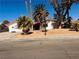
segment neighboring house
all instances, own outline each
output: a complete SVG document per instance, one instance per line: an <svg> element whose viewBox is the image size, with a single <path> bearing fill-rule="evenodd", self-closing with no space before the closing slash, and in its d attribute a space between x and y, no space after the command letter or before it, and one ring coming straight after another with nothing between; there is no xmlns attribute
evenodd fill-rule
<svg viewBox="0 0 79 59"><path fill-rule="evenodd" d="M49 25L45 28L48 30L54 29L54 24L53 26L54 22L52 20L48 20L47 25Z"/></svg>
<svg viewBox="0 0 79 59"><path fill-rule="evenodd" d="M5 24L8 26L9 30L9 32L22 32L22 29L18 29L18 26L16 21L14 21L8 24Z"/></svg>

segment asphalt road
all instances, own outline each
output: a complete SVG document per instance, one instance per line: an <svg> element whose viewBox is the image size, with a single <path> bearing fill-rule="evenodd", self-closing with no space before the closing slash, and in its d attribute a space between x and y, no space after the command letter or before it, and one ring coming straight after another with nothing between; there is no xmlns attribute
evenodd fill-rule
<svg viewBox="0 0 79 59"><path fill-rule="evenodd" d="M79 39L75 39L63 40L53 40L49 39L43 40L32 40L34 41L30 40L26 40L25 39L21 40L13 41L8 41L0 42L0 59L79 59Z"/></svg>
<svg viewBox="0 0 79 59"><path fill-rule="evenodd" d="M28 39L30 40L25 39L13 40L14 38L11 37L15 35L14 34L11 36L9 36L10 34L7 36L10 37L6 39L6 38L7 37L3 36L4 39L3 40L1 36L0 40L1 38L0 45L0 59L79 59L79 39L77 38L78 39L72 38L68 39L70 38L64 38L60 39L62 38L57 39L53 38L47 39L40 39L36 40L38 39L32 40Z"/></svg>

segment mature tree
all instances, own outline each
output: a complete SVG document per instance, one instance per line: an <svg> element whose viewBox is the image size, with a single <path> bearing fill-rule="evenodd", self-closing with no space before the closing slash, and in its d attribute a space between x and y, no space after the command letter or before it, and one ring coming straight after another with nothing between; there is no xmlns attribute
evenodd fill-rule
<svg viewBox="0 0 79 59"><path fill-rule="evenodd" d="M58 22L57 23L59 24L58 28L61 24L61 23L65 21L65 19L71 17L69 15L69 11L73 3L75 3L79 2L79 0L49 0L51 4L54 8L55 12L56 10L57 18ZM67 17L66 18L66 16L67 16Z"/></svg>
<svg viewBox="0 0 79 59"><path fill-rule="evenodd" d="M21 17L19 17L18 21L17 19L18 27L19 29L23 29L24 34L25 33L28 33L32 25L32 21L29 17L23 16Z"/></svg>
<svg viewBox="0 0 79 59"><path fill-rule="evenodd" d="M8 31L8 28L5 24L1 24L0 27L0 32L3 32Z"/></svg>
<svg viewBox="0 0 79 59"><path fill-rule="evenodd" d="M2 24L6 24L11 23L7 20L4 20Z"/></svg>
<svg viewBox="0 0 79 59"><path fill-rule="evenodd" d="M77 19L78 20L79 22L79 19Z"/></svg>
<svg viewBox="0 0 79 59"><path fill-rule="evenodd" d="M8 20L4 20L1 24L0 27L0 31L3 32L8 31L8 27L5 25L9 23L9 21Z"/></svg>
<svg viewBox="0 0 79 59"><path fill-rule="evenodd" d="M54 14L54 19L57 19L57 14Z"/></svg>
<svg viewBox="0 0 79 59"><path fill-rule="evenodd" d="M2 29L2 25L0 25L0 32Z"/></svg>

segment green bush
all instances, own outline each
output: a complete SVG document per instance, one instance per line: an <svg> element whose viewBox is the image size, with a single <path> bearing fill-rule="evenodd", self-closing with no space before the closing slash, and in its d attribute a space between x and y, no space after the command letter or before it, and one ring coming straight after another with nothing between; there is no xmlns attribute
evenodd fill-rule
<svg viewBox="0 0 79 59"><path fill-rule="evenodd" d="M29 31L31 29L32 25L32 21L29 17L23 16L21 17L17 20L18 26L19 29L23 29L24 34L25 33Z"/></svg>
<svg viewBox="0 0 79 59"><path fill-rule="evenodd" d="M77 29L79 32L79 23L77 23Z"/></svg>
<svg viewBox="0 0 79 59"><path fill-rule="evenodd" d="M72 23L70 30L75 31L79 31L79 21L78 21L74 23Z"/></svg>

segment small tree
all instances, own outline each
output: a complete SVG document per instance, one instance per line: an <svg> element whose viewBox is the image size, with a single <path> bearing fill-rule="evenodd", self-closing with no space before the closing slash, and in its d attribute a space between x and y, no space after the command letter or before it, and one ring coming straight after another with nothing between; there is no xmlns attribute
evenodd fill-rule
<svg viewBox="0 0 79 59"><path fill-rule="evenodd" d="M7 21L9 20L4 20L0 26L0 31L3 32L10 30L7 28L9 27L5 25L11 22Z"/></svg>
<svg viewBox="0 0 79 59"><path fill-rule="evenodd" d="M2 24L6 24L11 23L7 20L4 20Z"/></svg>
<svg viewBox="0 0 79 59"><path fill-rule="evenodd" d="M23 16L24 17L19 17L18 21L17 19L18 27L18 28L23 30L23 33L28 33L30 29L32 26L32 21L29 17Z"/></svg>

